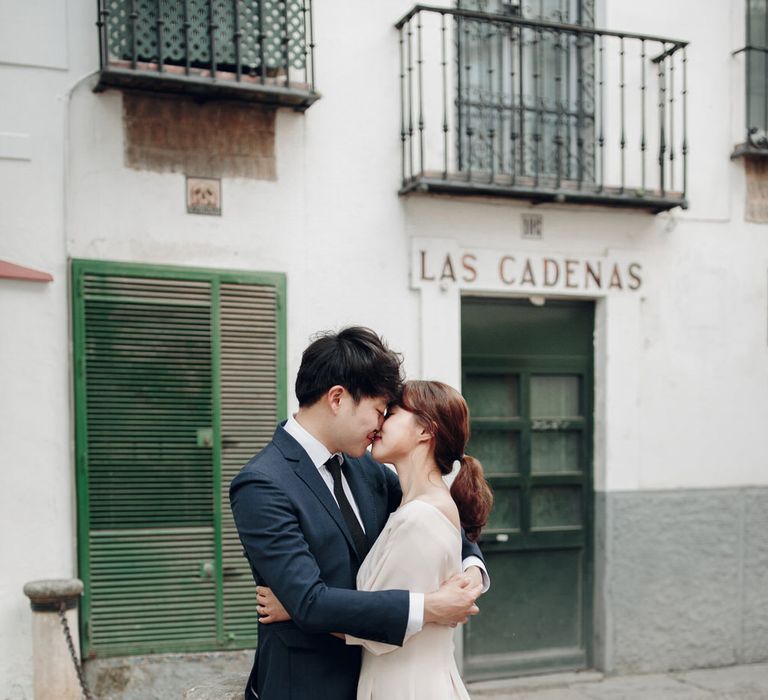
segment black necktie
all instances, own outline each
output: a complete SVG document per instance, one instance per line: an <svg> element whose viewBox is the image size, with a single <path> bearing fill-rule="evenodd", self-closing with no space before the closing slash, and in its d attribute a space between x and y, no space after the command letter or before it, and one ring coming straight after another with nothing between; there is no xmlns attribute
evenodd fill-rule
<svg viewBox="0 0 768 700"><path fill-rule="evenodd" d="M338 456L332 456L325 463L333 479L333 491L343 517L350 532L357 552L361 560L365 557L367 550L366 538L362 528L344 491L341 476L341 465Z"/></svg>

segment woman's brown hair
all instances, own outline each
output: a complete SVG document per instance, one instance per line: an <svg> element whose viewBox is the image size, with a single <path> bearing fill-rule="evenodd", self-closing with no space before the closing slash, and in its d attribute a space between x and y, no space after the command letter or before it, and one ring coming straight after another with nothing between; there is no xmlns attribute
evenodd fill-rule
<svg viewBox="0 0 768 700"><path fill-rule="evenodd" d="M493 494L484 476L480 461L464 453L470 435L468 406L460 393L444 383L435 381L409 381L405 383L400 405L406 410L414 414L423 426L434 435L434 454L438 467L443 475L451 473L454 461L460 461L461 467L449 490L458 508L461 523L469 540L476 541L486 523L493 504Z"/></svg>

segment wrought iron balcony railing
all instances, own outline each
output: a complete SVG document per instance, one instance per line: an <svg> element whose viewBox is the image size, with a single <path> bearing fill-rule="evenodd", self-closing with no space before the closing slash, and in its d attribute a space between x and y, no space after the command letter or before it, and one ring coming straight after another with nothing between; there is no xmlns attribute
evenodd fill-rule
<svg viewBox="0 0 768 700"><path fill-rule="evenodd" d="M657 212L686 205L687 163L686 108L687 88L686 41L524 18L515 15L417 5L399 21L402 167L402 194L418 191L504 196L538 202L553 201L639 208Z"/></svg>
<svg viewBox="0 0 768 700"><path fill-rule="evenodd" d="M311 0L99 0L100 71L99 90L109 86L136 88L253 100L289 106L302 112L320 97L315 88L314 63L314 39Z"/></svg>

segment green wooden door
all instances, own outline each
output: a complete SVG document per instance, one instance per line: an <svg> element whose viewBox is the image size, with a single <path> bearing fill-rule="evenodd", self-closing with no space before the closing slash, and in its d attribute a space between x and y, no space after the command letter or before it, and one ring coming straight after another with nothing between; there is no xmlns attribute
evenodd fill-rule
<svg viewBox="0 0 768 700"><path fill-rule="evenodd" d="M465 677L471 679L502 677L525 673L584 668L590 665L592 559L591 554L592 510L592 409L593 305L583 302L549 302L541 308L524 301L465 298L462 302L462 344L463 390L472 414L472 437L467 451L481 460L494 491L495 505L481 543L493 581L491 589L481 600L481 614L466 625L464 635Z"/></svg>
<svg viewBox="0 0 768 700"><path fill-rule="evenodd" d="M78 494L79 568L86 587L81 617L83 653L90 656L250 647L256 642L255 601L250 572L242 555L228 505L227 484L246 460L268 441L278 417L285 414L284 278L280 275L234 273L84 261L73 262L73 303Z"/></svg>

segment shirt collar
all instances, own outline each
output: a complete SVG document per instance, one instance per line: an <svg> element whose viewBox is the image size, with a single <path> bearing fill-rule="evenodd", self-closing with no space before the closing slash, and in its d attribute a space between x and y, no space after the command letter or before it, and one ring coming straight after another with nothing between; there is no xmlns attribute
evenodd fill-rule
<svg viewBox="0 0 768 700"><path fill-rule="evenodd" d="M321 467L332 455L322 443L299 424L294 415L291 415L284 426L285 431L289 433L300 445L305 451L317 468ZM345 458L340 452L335 453L340 459L342 464Z"/></svg>

